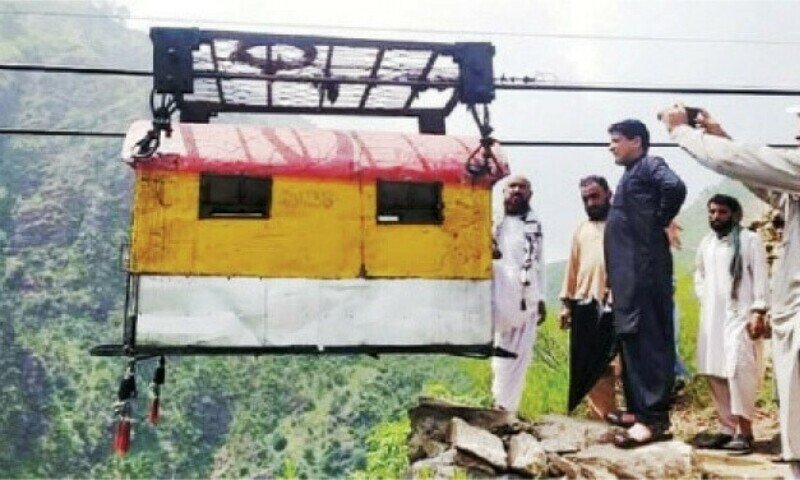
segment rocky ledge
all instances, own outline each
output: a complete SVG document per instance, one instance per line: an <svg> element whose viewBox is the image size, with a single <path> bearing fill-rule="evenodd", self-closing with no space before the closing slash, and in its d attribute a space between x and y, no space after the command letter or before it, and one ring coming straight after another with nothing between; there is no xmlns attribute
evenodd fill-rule
<svg viewBox="0 0 800 480"><path fill-rule="evenodd" d="M470 477L539 478L547 477L588 478L680 478L702 475L697 467L695 451L688 444L677 440L656 443L631 450L619 450L610 443L614 431L603 423L555 415L546 416L534 423L526 422L507 412L495 410L462 406L424 398L409 413L411 428L409 443L410 477L415 478L452 478L462 472Z"/></svg>

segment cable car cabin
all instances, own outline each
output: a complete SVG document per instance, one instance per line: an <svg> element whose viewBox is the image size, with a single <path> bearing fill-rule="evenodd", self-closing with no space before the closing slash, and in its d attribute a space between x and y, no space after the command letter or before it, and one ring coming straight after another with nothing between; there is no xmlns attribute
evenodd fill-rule
<svg viewBox="0 0 800 480"><path fill-rule="evenodd" d="M494 331L491 316L491 178L471 179L464 163L479 141L450 136L272 128L246 125L180 124L162 144L158 154L146 159L125 158L135 170L125 345L136 353L194 353L413 352L491 354ZM144 134L150 123L138 122L128 131L125 152Z"/></svg>

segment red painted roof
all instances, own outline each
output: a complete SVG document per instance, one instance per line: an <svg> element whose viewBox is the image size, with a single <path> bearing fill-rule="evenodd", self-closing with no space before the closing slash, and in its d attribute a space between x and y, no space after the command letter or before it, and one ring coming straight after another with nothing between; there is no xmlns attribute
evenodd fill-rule
<svg viewBox="0 0 800 480"><path fill-rule="evenodd" d="M388 180L433 181L470 184L471 180L465 168L466 161L478 144L478 139L450 136L395 133L341 131L315 129L271 128L253 125L183 124L175 126L172 138L163 140L157 154L147 159L134 161L129 154L131 146L142 137L149 126L149 122L136 122L131 127L126 138L123 157L137 169L292 177L353 179L360 178L379 178ZM497 147L493 150L500 161L501 172L480 178L478 184L488 186L508 173L507 162Z"/></svg>

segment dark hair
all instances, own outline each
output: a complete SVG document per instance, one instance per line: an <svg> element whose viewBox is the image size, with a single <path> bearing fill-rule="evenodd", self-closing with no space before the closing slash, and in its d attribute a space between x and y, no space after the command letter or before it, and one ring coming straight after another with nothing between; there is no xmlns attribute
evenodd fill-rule
<svg viewBox="0 0 800 480"><path fill-rule="evenodd" d="M722 205L728 207L731 211L734 217L741 219L743 212L742 207L739 201L735 198L731 196L723 194L715 194L708 200L707 205L708 207L712 204Z"/></svg>
<svg viewBox="0 0 800 480"><path fill-rule="evenodd" d="M644 153L646 154L650 145L650 136L647 127L640 121L636 119L628 119L612 124L608 129L608 134L619 134L630 140L631 140L638 136L641 140L641 145Z"/></svg>
<svg viewBox="0 0 800 480"><path fill-rule="evenodd" d="M598 185L607 192L611 191L606 179L604 177L597 175L590 175L581 179L578 186L582 188L587 186L592 183L594 183Z"/></svg>

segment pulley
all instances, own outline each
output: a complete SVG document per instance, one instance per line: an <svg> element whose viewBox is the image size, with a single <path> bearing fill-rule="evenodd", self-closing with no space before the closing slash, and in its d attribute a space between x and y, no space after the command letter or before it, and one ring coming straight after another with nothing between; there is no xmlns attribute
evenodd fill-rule
<svg viewBox="0 0 800 480"><path fill-rule="evenodd" d="M146 133L144 137L135 144L134 151L132 157L138 159L145 159L151 157L157 150L160 144L162 132L169 138L172 133L171 118L173 113L177 112L181 94L158 94L155 89L151 90L150 103L151 112L153 119L152 123L153 127ZM156 95L160 96L160 102L156 106Z"/></svg>
<svg viewBox="0 0 800 480"><path fill-rule="evenodd" d="M488 105L483 104L482 120L479 115L475 104L469 104L468 108L472 115L479 129L481 138L478 147L471 153L466 162L466 170L474 180L485 175L493 173L498 173L501 169L500 163L493 151L493 147L497 141L491 136L493 129L490 124L490 117Z"/></svg>

